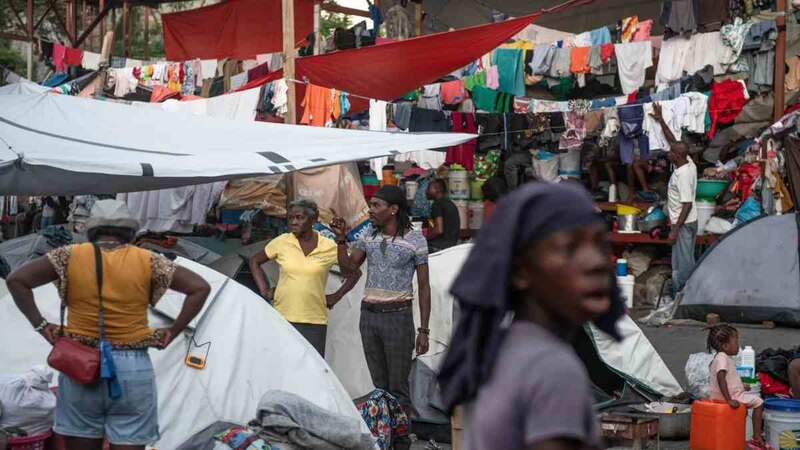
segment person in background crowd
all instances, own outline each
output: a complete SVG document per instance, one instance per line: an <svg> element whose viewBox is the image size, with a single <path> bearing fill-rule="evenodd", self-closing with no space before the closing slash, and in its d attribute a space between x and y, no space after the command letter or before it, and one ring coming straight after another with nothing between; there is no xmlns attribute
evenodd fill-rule
<svg viewBox="0 0 800 450"><path fill-rule="evenodd" d="M321 235L312 228L319 218L319 208L312 200L300 199L289 204L287 218L289 232L275 238L266 245L265 250L251 257L249 261L251 272L262 296L269 301L274 300L274 306L324 358L325 353L327 330L328 310L334 307L353 287L360 277L360 270L351 273L336 293L326 295L325 290L330 269L337 261L337 246L332 240ZM261 266L270 260L275 260L281 269L276 289L270 287Z"/></svg>
<svg viewBox="0 0 800 450"><path fill-rule="evenodd" d="M697 187L697 169L688 153L689 149L686 143L677 141L663 118L661 107L658 103L653 103L653 118L659 123L670 146L669 157L675 168L669 181L667 207L672 228L669 234L669 241L672 246L672 273L673 290L676 295L684 286L695 265L694 249L698 228L695 200Z"/></svg>
<svg viewBox="0 0 800 450"><path fill-rule="evenodd" d="M616 322L624 313L611 262L611 246L605 221L594 211L594 202L583 188L574 184L533 183L523 186L501 199L487 222L451 290L460 305L461 316L439 376L445 406L450 410L459 405L465 405L465 448L472 450L575 449L596 449L602 446L593 406L594 402L587 371L570 344L571 336L581 332L584 322L593 321L597 327L617 339Z"/></svg>
<svg viewBox="0 0 800 450"><path fill-rule="evenodd" d="M454 202L448 198L446 185L444 181L440 179L436 179L431 182L428 187L426 193L426 197L433 202L430 215L431 223L428 229L427 237L430 254L432 253L449 248L457 244L459 238L461 226L458 209Z"/></svg>
<svg viewBox="0 0 800 450"><path fill-rule="evenodd" d="M33 289L52 282L57 284L59 294L68 311L68 319L63 332L67 337L89 346L97 346L100 335L100 295L102 295L103 327L105 336L112 345L113 366L121 394L115 398L110 397L115 388L112 379L92 385L80 384L61 373L59 379L54 431L65 437L67 450L93 450L102 448L103 438L107 437L113 449L138 450L158 440L159 434L157 393L153 368L147 351L149 347L165 349L200 311L210 291L210 286L197 274L177 265L164 256L130 245L140 225L131 216L125 203L114 200L106 200L95 203L87 227L87 236L90 242L58 248L43 256L24 265L7 277L7 286L16 304L37 331L52 345L62 332L60 327L49 323L43 318L34 301ZM169 288L186 295L182 309L171 327L155 330L148 328L148 307L155 304ZM100 251L102 262L102 284L100 289L95 260L96 247Z"/></svg>
<svg viewBox="0 0 800 450"><path fill-rule="evenodd" d="M369 214L372 224L363 238L353 243L353 254L348 254L345 238L347 226L343 219L336 217L330 225L337 236L339 266L346 272L354 272L367 260L367 278L361 310L360 331L366 358L373 383L396 397L409 416L413 413L410 396L409 378L414 350L419 355L427 354L431 305L428 260L428 245L421 232L411 230L411 219L407 212L405 193L398 186L388 185L379 189L369 201ZM421 326L417 330L416 341L413 314L411 308L414 297L413 278L416 270L417 278Z"/></svg>
<svg viewBox="0 0 800 450"><path fill-rule="evenodd" d="M66 211L69 205L65 196L57 197L47 196L42 198L42 207L40 229L44 229L50 226L66 223Z"/></svg>

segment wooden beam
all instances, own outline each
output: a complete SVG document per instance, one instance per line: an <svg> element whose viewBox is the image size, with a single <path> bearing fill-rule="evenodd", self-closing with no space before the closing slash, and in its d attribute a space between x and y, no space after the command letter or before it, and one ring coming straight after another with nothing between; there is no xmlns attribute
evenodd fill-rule
<svg viewBox="0 0 800 450"><path fill-rule="evenodd" d="M70 3L71 7L72 27L71 41L74 43L77 42L78 32L79 29L78 24L78 7L77 0L71 0Z"/></svg>
<svg viewBox="0 0 800 450"><path fill-rule="evenodd" d="M56 18L63 31L66 35L72 46L74 48L76 43L72 42L70 34L65 22L61 17L58 10L57 4L53 0L49 0L49 5L53 6L52 11Z"/></svg>
<svg viewBox="0 0 800 450"><path fill-rule="evenodd" d="M104 18L107 13L105 6L105 0L99 0L98 7L98 17L101 17L99 33L98 40L98 48L102 49L103 40L105 36L105 22ZM105 14L103 13L105 10Z"/></svg>
<svg viewBox="0 0 800 450"><path fill-rule="evenodd" d="M778 30L778 36L776 41L775 54L774 87L773 86L774 98L773 121L778 121L783 115L785 108L785 64L786 58L786 22L787 0L777 0L777 11L783 14L776 19L776 23Z"/></svg>
<svg viewBox="0 0 800 450"><path fill-rule="evenodd" d="M52 5L47 5L47 7L45 11L42 15L36 22L34 25L34 31L38 30L39 27L43 21L52 9Z"/></svg>
<svg viewBox="0 0 800 450"><path fill-rule="evenodd" d="M422 36L422 6L421 2L414 2L415 12L415 36Z"/></svg>
<svg viewBox="0 0 800 450"><path fill-rule="evenodd" d="M17 21L21 28L21 30L26 30L27 26L25 22L23 21L21 16L19 12L14 5L13 1L12 0L8 0L7 2L10 7L11 7L12 11L15 15Z"/></svg>
<svg viewBox="0 0 800 450"><path fill-rule="evenodd" d="M130 36L128 32L128 28L129 4L127 0L125 0L123 4L122 21L122 26L121 33L123 41L123 48L122 50L123 56L127 58L129 55L129 40Z"/></svg>
<svg viewBox="0 0 800 450"><path fill-rule="evenodd" d="M94 30L98 25L103 23L104 19L112 8L111 7L107 7L102 9L89 26L90 27L86 28L78 39L76 45L80 46L86 39Z"/></svg>
<svg viewBox="0 0 800 450"><path fill-rule="evenodd" d="M0 38L18 41L25 42L29 42L29 38L27 36L16 34L4 32L0 32Z"/></svg>
<svg viewBox="0 0 800 450"><path fill-rule="evenodd" d="M321 54L322 43L321 28L321 5L315 2L313 6L313 20L314 46L314 50L313 54L317 55Z"/></svg>
<svg viewBox="0 0 800 450"><path fill-rule="evenodd" d="M346 7L341 6L337 4L328 2L322 4L322 10L334 13L342 13L342 14L358 16L362 17L371 18L369 11Z"/></svg>
<svg viewBox="0 0 800 450"><path fill-rule="evenodd" d="M282 10L283 50L284 62L283 73L288 86L287 116L284 123L291 124L296 124L296 90L294 81L295 77L295 62L296 52L295 48L294 5L294 0L282 0Z"/></svg>

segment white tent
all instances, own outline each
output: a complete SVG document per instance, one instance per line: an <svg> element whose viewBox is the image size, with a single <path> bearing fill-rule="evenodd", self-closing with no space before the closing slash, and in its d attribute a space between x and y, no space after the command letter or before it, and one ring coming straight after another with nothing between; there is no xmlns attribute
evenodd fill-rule
<svg viewBox="0 0 800 450"><path fill-rule="evenodd" d="M43 93L48 91L51 89L32 82L22 78L21 81L0 87L0 95L14 95L37 94Z"/></svg>
<svg viewBox="0 0 800 450"><path fill-rule="evenodd" d="M18 194L61 195L152 190L260 175L281 173L413 151L453 146L473 139L473 135L454 133L389 133L277 124L175 114L156 108L136 108L128 105L49 93L0 96L0 194Z"/></svg>
<svg viewBox="0 0 800 450"><path fill-rule="evenodd" d="M281 390L291 392L335 413L354 418L361 418L350 397L330 368L308 342L273 309L249 289L208 268L184 259L178 259L179 263L203 276L212 285L212 293L198 319L192 322L197 344L211 343L205 369L199 370L184 365L187 350L204 357L206 349L195 348L185 334L178 336L171 346L163 351L151 350L159 394L159 417L161 437L155 448L173 450L193 435L217 421L245 424L255 418L258 401L266 390ZM50 346L34 331L8 295L3 282L0 300L0 315L3 319L0 335L0 374L20 374L34 365L45 364ZM50 321L58 322L59 302L55 286L49 285L36 290L35 297L42 314ZM176 316L181 298L177 293L169 293L158 305L159 310L170 316ZM163 326L166 322L156 313L152 313L151 326ZM362 420L363 432L369 432Z"/></svg>

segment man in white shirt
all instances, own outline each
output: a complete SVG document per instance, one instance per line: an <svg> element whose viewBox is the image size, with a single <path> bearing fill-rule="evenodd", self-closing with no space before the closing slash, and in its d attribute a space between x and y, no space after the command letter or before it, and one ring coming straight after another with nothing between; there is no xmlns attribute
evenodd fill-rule
<svg viewBox="0 0 800 450"><path fill-rule="evenodd" d="M678 142L664 120L660 105L654 102L652 116L661 126L665 136L670 144L669 156L675 168L669 182L667 207L672 229L669 235L669 240L672 246L672 277L674 294L682 289L695 265L694 249L697 232L697 212L695 202L697 183L697 168L688 154L688 146L683 142Z"/></svg>

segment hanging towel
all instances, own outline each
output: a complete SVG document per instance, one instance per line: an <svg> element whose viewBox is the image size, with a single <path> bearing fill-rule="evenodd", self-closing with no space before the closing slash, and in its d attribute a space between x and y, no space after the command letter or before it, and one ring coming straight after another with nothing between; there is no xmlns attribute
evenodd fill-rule
<svg viewBox="0 0 800 450"><path fill-rule="evenodd" d="M634 35L639 24L639 20L638 16L633 16L623 19L621 22L621 42L624 43L632 42Z"/></svg>
<svg viewBox="0 0 800 450"><path fill-rule="evenodd" d="M525 96L524 73L522 65L524 60L523 55L523 51L519 49L497 49L494 54L494 60L498 70L500 87L501 91L512 95L521 96Z"/></svg>
<svg viewBox="0 0 800 450"><path fill-rule="evenodd" d="M628 94L636 92L645 82L645 70L653 65L652 54L652 46L651 41L646 41L615 45L615 51L618 62L619 77L623 93Z"/></svg>

